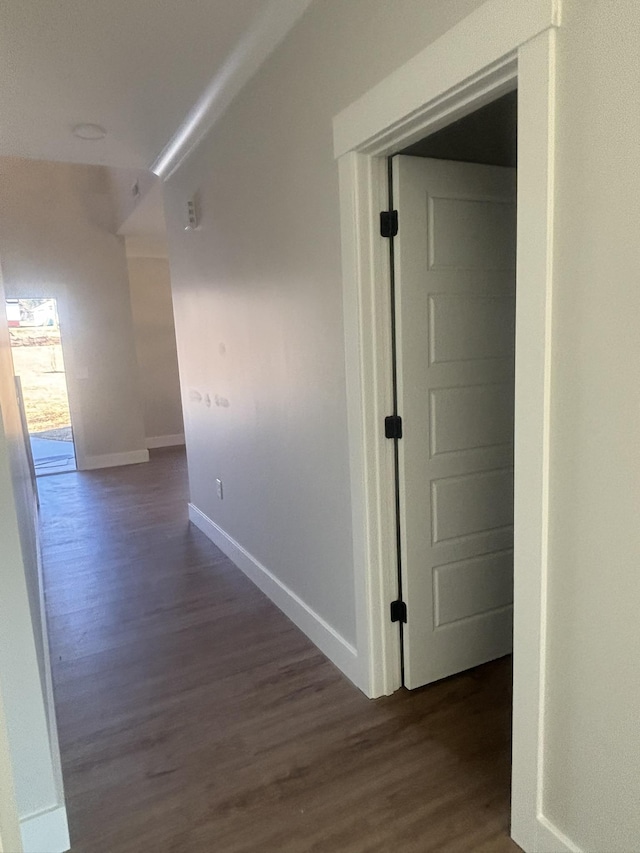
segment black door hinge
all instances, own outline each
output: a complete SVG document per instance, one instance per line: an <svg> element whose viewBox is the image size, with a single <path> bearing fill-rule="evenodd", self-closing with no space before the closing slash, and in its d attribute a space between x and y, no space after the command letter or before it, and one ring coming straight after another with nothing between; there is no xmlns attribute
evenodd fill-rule
<svg viewBox="0 0 640 853"><path fill-rule="evenodd" d="M391 622L398 622L407 623L407 608L406 603L400 600L391 601L390 610Z"/></svg>
<svg viewBox="0 0 640 853"><path fill-rule="evenodd" d="M388 439L401 439L403 435L402 418L396 414L385 418L385 437Z"/></svg>
<svg viewBox="0 0 640 853"><path fill-rule="evenodd" d="M396 236L398 232L398 210L392 210L390 211L382 211L380 214L380 232L382 237L390 238Z"/></svg>

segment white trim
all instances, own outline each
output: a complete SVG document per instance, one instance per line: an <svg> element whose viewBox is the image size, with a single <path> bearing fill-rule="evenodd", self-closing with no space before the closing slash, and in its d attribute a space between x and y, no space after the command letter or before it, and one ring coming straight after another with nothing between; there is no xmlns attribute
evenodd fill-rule
<svg viewBox="0 0 640 853"><path fill-rule="evenodd" d="M582 849L579 847L560 831L556 826L543 816L539 814L536 845L535 850L539 853L583 853Z"/></svg>
<svg viewBox="0 0 640 853"><path fill-rule="evenodd" d="M429 133L439 129L430 113L453 95L457 103L457 114L451 109L440 123L440 127L465 114L464 104L460 104L460 91L469 91L473 78L490 74L511 63L517 48L560 21L559 0L489 0L334 118L334 155L339 157L350 151L381 154L385 137L396 139L401 133L404 146L420 137L428 125ZM481 105L475 97L466 112L476 109Z"/></svg>
<svg viewBox="0 0 640 853"><path fill-rule="evenodd" d="M153 449L173 446L184 445L185 443L185 437L184 433L179 433L153 437L147 437L146 442L147 449Z"/></svg>
<svg viewBox="0 0 640 853"><path fill-rule="evenodd" d="M400 681L397 631L386 614L396 574L392 517L393 474L381 428L390 401L389 350L390 306L386 286L388 256L377 231L377 212L384 207L384 163L383 158L518 85L519 93L519 147L515 482L516 541L515 545L514 718L512 835L526 851L539 851L538 840L551 831L541 816L547 548L549 412L553 211L555 32L560 17L559 0L491 0L334 119L335 154L339 159L349 431L358 647L367 695L375 696L392 691Z"/></svg>
<svg viewBox="0 0 640 853"><path fill-rule="evenodd" d="M85 436L85 430L82 406L82 380L77 379L78 365L74 345L73 336L69 330L73 329L73 323L69 315L70 300L68 290L66 286L56 297L57 306L60 323L61 345L63 357L68 403L73 434L73 443L77 470L82 469L84 460Z"/></svg>
<svg viewBox="0 0 640 853"><path fill-rule="evenodd" d="M514 650L512 792L512 838L526 850L537 850L538 816L542 815L548 550L550 397L554 198L555 31L549 31L521 48L519 55L518 156L518 216L514 480Z"/></svg>
<svg viewBox="0 0 640 853"><path fill-rule="evenodd" d="M249 25L233 50L221 65L205 90L187 115L171 140L149 168L164 180L169 177L198 145L219 119L240 91L275 49L306 10L312 0L269 0L263 3L264 7Z"/></svg>
<svg viewBox="0 0 640 853"><path fill-rule="evenodd" d="M193 504L189 503L189 519L251 580L264 592L267 596L340 670L359 687L361 679L357 650L319 615L235 540Z"/></svg>
<svg viewBox="0 0 640 853"><path fill-rule="evenodd" d="M36 814L23 819L20 822L23 848L25 853L66 853L70 848L70 843L66 809L61 806L48 811Z"/></svg>
<svg viewBox="0 0 640 853"><path fill-rule="evenodd" d="M382 497L392 493L395 474L392 445L384 438L383 415L392 411L391 330L387 249L372 227L377 220L378 212L386 206L386 167L383 159L352 152L339 159L340 213L342 232L343 302L345 338L348 430L349 436L356 610L357 644L366 676L362 689L371 698L391 693L401 685L399 630L388 620L388 603L397 597L395 529L395 509L392 501Z"/></svg>
<svg viewBox="0 0 640 853"><path fill-rule="evenodd" d="M148 449L91 456L85 456L81 470L92 470L104 468L115 467L148 462L149 458Z"/></svg>

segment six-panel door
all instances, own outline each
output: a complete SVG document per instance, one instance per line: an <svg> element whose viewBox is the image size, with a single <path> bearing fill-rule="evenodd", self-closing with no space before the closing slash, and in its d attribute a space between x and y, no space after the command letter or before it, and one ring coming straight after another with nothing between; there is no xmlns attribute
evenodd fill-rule
<svg viewBox="0 0 640 853"><path fill-rule="evenodd" d="M394 158L394 197L400 224L395 248L399 414L403 417L404 437L399 443L400 514L403 588L409 616L404 635L405 685L414 688L511 652L512 640L513 544L513 454L516 192L516 175L513 169L401 156Z"/></svg>

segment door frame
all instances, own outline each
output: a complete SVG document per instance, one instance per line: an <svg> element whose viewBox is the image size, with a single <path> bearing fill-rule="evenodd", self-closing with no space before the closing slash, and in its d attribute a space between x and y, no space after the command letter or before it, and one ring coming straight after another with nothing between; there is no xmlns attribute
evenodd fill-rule
<svg viewBox="0 0 640 853"><path fill-rule="evenodd" d="M339 170L345 342L359 685L370 698L391 693L401 685L399 628L389 620L389 604L397 595L393 446L384 436L384 417L392 412L391 329L388 246L378 229L378 213L387 208L387 157L518 87L518 157L514 499L514 672L511 836L527 851L566 851L574 849L543 813L543 771L549 463L549 438L554 178L555 55L556 31L560 25L560 0L489 0L334 118L334 151Z"/></svg>
<svg viewBox="0 0 640 853"><path fill-rule="evenodd" d="M22 287L11 286L11 294L7 294L7 298L24 299L34 298L49 299L55 299L60 327L61 345L64 363L65 383L70 414L76 464L76 471L87 470L87 457L83 415L80 396L78 392L77 367L77 361L74 350L72 335L66 332L74 327L69 312L69 301L66 286L59 287L45 282Z"/></svg>

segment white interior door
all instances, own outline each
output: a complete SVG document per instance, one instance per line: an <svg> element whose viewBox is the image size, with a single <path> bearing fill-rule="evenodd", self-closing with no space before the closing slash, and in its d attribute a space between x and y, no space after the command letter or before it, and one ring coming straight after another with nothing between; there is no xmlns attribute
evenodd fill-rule
<svg viewBox="0 0 640 853"><path fill-rule="evenodd" d="M399 444L400 513L403 596L408 608L404 633L405 685L415 688L511 652L512 642L513 545L513 451L516 209L516 174L514 169L400 156L394 158L394 204L399 214L399 231L395 241L396 304L399 414L403 417L403 437Z"/></svg>

